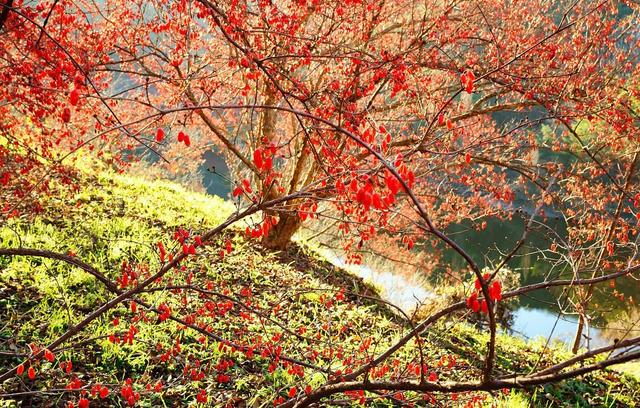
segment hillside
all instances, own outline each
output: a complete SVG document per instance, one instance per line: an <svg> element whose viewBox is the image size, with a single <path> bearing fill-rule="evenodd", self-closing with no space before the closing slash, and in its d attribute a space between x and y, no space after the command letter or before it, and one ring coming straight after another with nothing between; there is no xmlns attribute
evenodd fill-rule
<svg viewBox="0 0 640 408"><path fill-rule="evenodd" d="M356 363L349 355L376 355L410 328L412 324L381 301L373 287L326 262L300 244L280 253L269 252L243 234L246 224L240 224L204 247L180 270L140 296L145 302L200 327L209 337L178 322L149 313L132 312L130 304L115 307L55 353L55 361L37 363L35 380L18 376L0 385L0 406L61 406L98 384L109 390L105 398L90 396L92 406L127 406L123 386L130 377L132 389L140 394L137 406L226 406L269 406L309 387L321 386L328 378L314 366L340 371ZM233 204L216 197L191 192L171 183L144 180L104 172L92 177L84 175L78 192L47 198L41 214L10 219L0 230L0 248L36 248L69 255L90 264L114 282L146 275L159 266L157 242L163 242L169 253L179 248L173 234L181 227L194 236L220 223L236 209ZM29 344L44 346L114 295L92 275L57 259L0 256L0 371L4 372L24 360ZM638 381L612 370L553 385L509 393L420 396L424 404L529 406L634 406L640 397ZM474 379L479 376L486 336L466 324L450 321L427 332L423 349L430 379ZM497 371L503 373L558 361L569 354L556 344L546 348L543 342L528 343L503 335L499 342ZM341 395L324 404L394 406L415 394ZM408 376L417 359L413 348L401 351L381 369L381 377ZM270 352L291 358L290 362L259 351L271 347ZM308 361L312 367L305 367L292 361ZM255 347L256 355L243 348L249 345Z"/></svg>

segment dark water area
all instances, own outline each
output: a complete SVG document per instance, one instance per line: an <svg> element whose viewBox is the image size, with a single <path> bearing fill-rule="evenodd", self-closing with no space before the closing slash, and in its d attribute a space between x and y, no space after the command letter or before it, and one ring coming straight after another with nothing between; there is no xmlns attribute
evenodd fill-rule
<svg viewBox="0 0 640 408"><path fill-rule="evenodd" d="M520 297L518 305L512 308L508 329L513 333L529 338L541 336L559 340L569 343L573 342L578 320L563 294L563 288L554 288L531 292ZM608 282L596 285L590 305L591 320L589 330L589 345L593 347L608 344L615 338L622 338L627 331L611 323L619 323L622 316L640 313L639 306L628 299L640 300L640 282L628 277L615 280L615 286L618 296L614 295L614 290ZM447 233L468 252L481 268L495 267L503 258L505 254L511 251L522 236L527 221L519 215L510 220L489 219L485 229L481 231L474 229L471 224L457 225L448 229ZM549 249L553 242L551 231L563 238L566 236L566 227L562 221L549 216L545 222L546 228L535 228L528 235L527 242L507 265L509 269L518 274L521 286L559 278L572 278L572 272L548 251L543 255L538 249ZM463 270L467 269L464 261L456 252L442 248L442 265L448 265L454 270ZM435 284L443 276L436 273L428 279ZM629 335L640 335L640 325L636 324ZM619 294L624 295L624 300L620 299Z"/></svg>
<svg viewBox="0 0 640 408"><path fill-rule="evenodd" d="M199 169L199 174L202 179L203 186L208 194L218 196L225 199L229 198L229 195L232 189L229 177L230 173L224 158L220 153L214 150L208 150L203 155L203 163Z"/></svg>

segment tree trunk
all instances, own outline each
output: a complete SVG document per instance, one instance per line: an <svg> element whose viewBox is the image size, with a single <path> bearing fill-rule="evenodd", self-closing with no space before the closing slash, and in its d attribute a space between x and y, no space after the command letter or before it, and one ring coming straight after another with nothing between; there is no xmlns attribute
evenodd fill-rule
<svg viewBox="0 0 640 408"><path fill-rule="evenodd" d="M291 239L301 226L302 222L301 218L296 214L291 215L287 214L285 215L281 215L277 224L271 228L268 235L262 239L262 243L266 248L277 250L284 250L291 241Z"/></svg>

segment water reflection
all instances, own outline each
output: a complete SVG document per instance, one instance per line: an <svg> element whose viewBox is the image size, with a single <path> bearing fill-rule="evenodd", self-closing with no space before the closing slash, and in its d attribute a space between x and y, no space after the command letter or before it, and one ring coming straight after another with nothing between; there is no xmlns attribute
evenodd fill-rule
<svg viewBox="0 0 640 408"><path fill-rule="evenodd" d="M556 300L562 293L562 288L532 292L520 298L518 303L508 307L501 320L505 332L526 339L548 339L552 342L563 342L570 346L573 342L578 322L578 316L560 313ZM439 277L405 276L391 271L379 271L369 267L360 265L346 265L340 255L330 250L325 250L322 255L335 265L346 269L377 286L381 291L381 296L409 314L418 306L439 296L429 290L425 279L437 284ZM629 330L630 324L625 321L640 321L640 312L635 305L623 302L612 295L608 283L595 291L593 300L594 310L591 325L583 336L582 345L591 349L611 344L615 339L639 335L640 329L637 324ZM550 267L548 262L529 253L515 259L509 267L519 273L521 285L536 283L547 279ZM457 239L471 249L472 255L477 258L482 266L491 265L491 258L478 258L479 249L482 245L480 237L471 230L466 237L458 232ZM640 293L640 286L632 279L619 279L615 286L628 296L638 297ZM500 229L506 242L509 240L508 228L496 222L490 228ZM456 254L448 254L445 250L443 258L454 265L460 261L455 259ZM493 248L499 247L500 243L493 241ZM488 252L498 254L500 249ZM478 252L473 252L474 245L478 248ZM511 225L512 232L518 229Z"/></svg>
<svg viewBox="0 0 640 408"><path fill-rule="evenodd" d="M411 280L392 272L380 272L366 266L360 265L347 265L334 251L326 249L322 254L326 259L334 265L347 270L352 273L377 287L381 291L380 295L385 300L400 308L406 313L410 314L419 305L423 303L434 295L425 288L423 284L414 279Z"/></svg>
<svg viewBox="0 0 640 408"><path fill-rule="evenodd" d="M569 345L573 343L578 323L578 319L571 315L563 315L539 308L520 307L512 312L512 325L507 332L528 339L536 339L541 337L552 341L559 341ZM611 341L603 337L601 331L596 328L590 327L588 332L589 336L588 347L593 348L609 345ZM587 346L587 339L583 338L582 342L583 346Z"/></svg>
<svg viewBox="0 0 640 408"><path fill-rule="evenodd" d="M640 284L629 276L615 280L616 297L610 282L597 285L592 298L590 312L592 317L588 344L591 348L611 344L615 339L640 333L638 325L640 310L633 300L640 298ZM561 314L556 300L563 297L563 288L554 289L535 291L520 297L519 304L512 311L509 330L514 334L529 338L544 337L572 344L577 325L577 316ZM503 254L508 252L521 236L526 221L517 216L512 220L489 219L485 230L478 231L469 225L462 224L451 227L447 232L468 252L481 268L499 263ZM566 227L560 220L547 219L547 227L532 231L529 236L528 243L520 250L520 255L513 258L508 267L519 274L521 286L559 278L571 278L571 272L553 264L555 260L543 257L535 250L549 248L554 239L546 234L550 231L564 238ZM459 255L441 247L443 264L452 265L454 269L463 270L467 267ZM437 284L442 277L435 274L429 277L431 284ZM582 345L587 346L587 339L582 338Z"/></svg>

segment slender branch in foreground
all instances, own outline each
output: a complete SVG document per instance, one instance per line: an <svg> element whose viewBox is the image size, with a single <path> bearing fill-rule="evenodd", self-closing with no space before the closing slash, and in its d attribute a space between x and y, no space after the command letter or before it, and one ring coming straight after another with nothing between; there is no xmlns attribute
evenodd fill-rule
<svg viewBox="0 0 640 408"><path fill-rule="evenodd" d="M300 407L306 407L334 394L350 391L371 391L378 390L401 391L434 392L441 392L446 393L476 391L492 391L504 389L523 388L562 380L575 377L605 368L614 365L634 360L640 358L640 351L638 351L592 364L566 372L532 377L517 377L507 380L491 380L487 382L434 382L418 383L406 381L386 382L353 381L326 385L320 388L299 400L290 400L280 405L279 408Z"/></svg>
<svg viewBox="0 0 640 408"><path fill-rule="evenodd" d="M461 310L467 307L465 301L461 301L453 304L431 315L421 322L415 329L415 333L409 332L388 349L372 361L356 370L352 373L342 377L343 380L352 380L365 373L385 360L402 347L412 338L420 334L430 326L442 318L456 311ZM617 272L591 279L584 279L574 280L570 279L551 281L546 281L524 286L514 290L503 293L502 297L506 300L532 291L554 287L576 285L586 285L603 282L630 274L636 271L640 270L640 264Z"/></svg>

